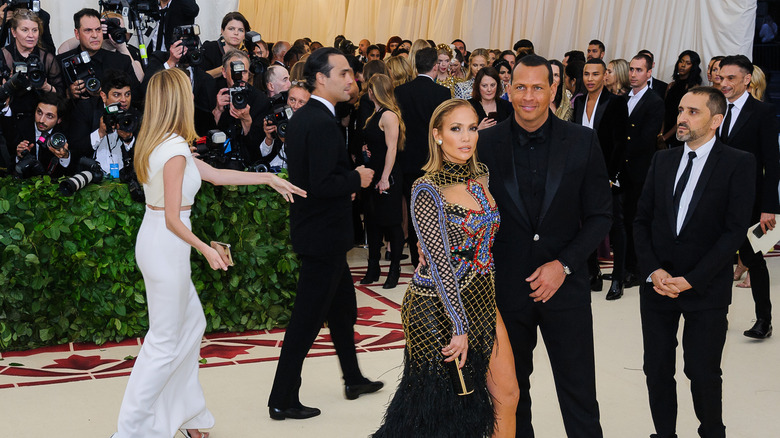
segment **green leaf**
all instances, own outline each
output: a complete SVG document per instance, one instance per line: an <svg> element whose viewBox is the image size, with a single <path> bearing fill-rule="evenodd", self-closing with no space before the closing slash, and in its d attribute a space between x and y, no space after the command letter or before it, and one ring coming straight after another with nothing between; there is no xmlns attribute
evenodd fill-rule
<svg viewBox="0 0 780 438"><path fill-rule="evenodd" d="M39 264L39 260L37 255L33 254L27 254L25 257L25 261L30 264Z"/></svg>

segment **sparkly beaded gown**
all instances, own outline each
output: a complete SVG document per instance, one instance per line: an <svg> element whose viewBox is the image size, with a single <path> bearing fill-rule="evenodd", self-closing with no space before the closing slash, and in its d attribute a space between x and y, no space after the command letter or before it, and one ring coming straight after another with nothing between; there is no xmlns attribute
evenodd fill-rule
<svg viewBox="0 0 780 438"><path fill-rule="evenodd" d="M394 437L484 437L492 435L495 419L486 379L496 330L496 310L491 247L500 221L499 211L490 202L486 189L488 177L487 166L480 164L475 172L466 165L444 162L442 170L428 173L416 181L413 187L411 202L413 222L428 264L419 268L405 294L402 306L402 319L406 340L403 375L380 428L373 436L377 438ZM468 350L466 363L474 377L474 392L464 396L456 395L440 351L451 342L452 335L468 334ZM481 207L476 210L447 201L443 193L458 185L464 185L467 192Z"/></svg>

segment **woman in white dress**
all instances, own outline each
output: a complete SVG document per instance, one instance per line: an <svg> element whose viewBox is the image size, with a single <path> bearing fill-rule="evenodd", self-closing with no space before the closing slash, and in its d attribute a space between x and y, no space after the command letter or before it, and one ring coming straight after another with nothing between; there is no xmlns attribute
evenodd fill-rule
<svg viewBox="0 0 780 438"><path fill-rule="evenodd" d="M194 108L189 77L178 68L159 71L149 80L144 119L135 148L135 166L139 181L143 183L147 206L136 244L136 259L144 278L148 305L149 329L131 374L119 414L117 438L172 438L179 429L186 437L207 438L209 433L202 433L197 429L214 427L214 418L206 407L202 389L198 380L198 360L200 345L206 324L204 313L191 278L190 261L190 248L194 247L207 259L211 268L227 270L227 263L217 251L192 233L189 219L191 208L202 179L217 185L237 185L268 184L292 203L293 195L306 196L304 191L270 173L252 173L215 169L192 156L189 145L196 137L194 126Z"/></svg>

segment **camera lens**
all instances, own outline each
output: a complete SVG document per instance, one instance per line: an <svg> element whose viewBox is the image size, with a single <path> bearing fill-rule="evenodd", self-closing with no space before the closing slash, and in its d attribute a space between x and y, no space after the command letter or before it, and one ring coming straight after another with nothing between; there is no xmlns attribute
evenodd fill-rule
<svg viewBox="0 0 780 438"><path fill-rule="evenodd" d="M91 77L86 79L85 84L86 89L90 92L94 93L100 90L101 84L100 80L94 77Z"/></svg>
<svg viewBox="0 0 780 438"><path fill-rule="evenodd" d="M55 133L48 139L48 145L58 150L63 148L67 142L65 135L61 133Z"/></svg>

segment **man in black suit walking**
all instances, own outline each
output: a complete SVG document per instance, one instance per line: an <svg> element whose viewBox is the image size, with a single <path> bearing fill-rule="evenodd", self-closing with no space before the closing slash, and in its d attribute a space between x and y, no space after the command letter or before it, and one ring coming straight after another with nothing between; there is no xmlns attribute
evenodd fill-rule
<svg viewBox="0 0 780 438"><path fill-rule="evenodd" d="M611 219L611 198L607 171L595 131L556 118L549 110L549 103L554 94L552 71L546 59L536 55L529 55L520 59L514 69L510 92L515 116L481 132L478 145L478 156L490 169L490 189L502 214L502 223L496 236L493 248L496 272L496 299L512 345L520 394L517 412L517 437L534 437L531 421L530 376L533 366L533 351L537 343L537 328L542 333L551 363L566 432L569 437L602 437L596 393L592 316L587 264L588 256L609 231Z"/></svg>
<svg viewBox="0 0 780 438"><path fill-rule="evenodd" d="M422 167L428 160L428 140L430 119L435 109L443 102L451 97L450 90L440 85L436 84L433 78L438 58L436 49L430 48L424 48L416 53L414 62L419 75L413 80L396 88L395 93L406 129L406 144L404 150L399 154L403 173L403 193L407 200L411 199L411 189L415 180L423 175ZM416 248L418 239L412 226L408 229L408 245L410 249L412 265L417 266L419 258ZM409 209L409 223L411 224L411 209Z"/></svg>
<svg viewBox="0 0 780 438"><path fill-rule="evenodd" d="M619 179L625 156L626 130L628 122L628 113L626 100L609 92L604 85L606 66L600 58L593 58L586 62L583 72L583 80L587 93L576 98L574 102L574 123L589 127L596 131L607 168L609 178L612 189L613 220L610 232L610 241L614 254L614 265L612 275L612 283L606 296L607 300L619 299L623 294L623 282L626 248L626 234L623 219L622 198ZM601 276L595 251L588 260L591 281L598 283L597 290L601 290ZM591 290L595 289L592 283Z"/></svg>
<svg viewBox="0 0 780 438"><path fill-rule="evenodd" d="M751 216L751 225L760 222L762 231L774 229L776 223L775 214L780 212L778 197L778 181L780 177L780 152L778 152L778 129L774 106L754 99L747 90L753 71L753 64L743 55L725 57L720 63L721 90L728 101L728 107L724 121L719 133L720 140L733 147L753 154L756 159L756 166L754 170L756 197ZM771 336L772 332L771 318L770 282L768 269L762 253L756 253L746 238L739 249L740 258L749 271L753 297L755 302L756 322L752 328L744 332L745 336L761 339Z"/></svg>
<svg viewBox="0 0 780 438"><path fill-rule="evenodd" d="M650 408L656 433L653 438L676 438L677 397L674 377L678 328L681 315L685 320L682 338L686 376L690 379L694 409L700 422L699 435L704 438L725 438L725 427L722 421L722 384L720 364L727 331L727 315L732 293L732 260L734 252L744 240L754 196L755 160L750 154L726 146L714 137L726 111L726 102L719 90L709 87L691 89L681 100L676 138L685 142L685 146L659 152L653 159L639 204L634 230L642 276L647 280L640 289L640 305L644 350L644 370L647 382Z"/></svg>
<svg viewBox="0 0 780 438"><path fill-rule="evenodd" d="M351 399L381 389L383 383L370 381L362 375L358 366L354 342L354 325L357 315L356 298L352 279L345 255L353 245L351 198L354 193L370 184L374 172L362 166L352 170L348 159L345 141L335 114L335 103L350 100L349 92L354 80L350 66L343 54L332 48L320 48L309 57L304 68L307 87L312 91L311 100L292 116L288 126L287 149L290 181L307 191L307 195L290 206L290 232L293 248L301 260L300 274L295 301L289 325L286 332L268 404L271 418L278 420L289 418L302 419L320 415L320 409L303 406L299 399L303 361L325 320L328 325L343 373L346 398Z"/></svg>
<svg viewBox="0 0 780 438"><path fill-rule="evenodd" d="M648 83L652 77L653 59L644 54L637 54L629 63L629 79L632 90L626 96L629 116L626 137L626 156L621 183L624 187L623 212L627 236L626 275L624 287L634 287L641 283L638 273L636 250L633 238L633 224L636 213L636 208L650 163L657 148L657 138L661 132L664 116L664 100L650 89Z"/></svg>

